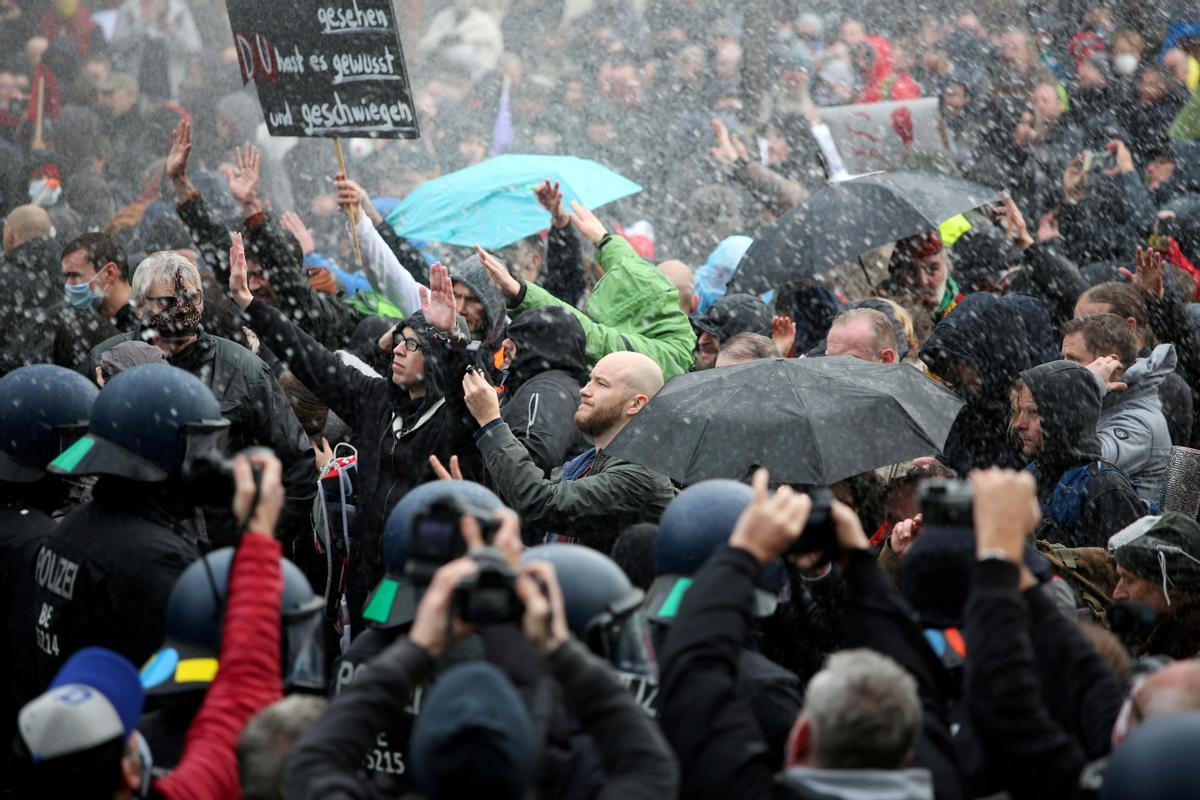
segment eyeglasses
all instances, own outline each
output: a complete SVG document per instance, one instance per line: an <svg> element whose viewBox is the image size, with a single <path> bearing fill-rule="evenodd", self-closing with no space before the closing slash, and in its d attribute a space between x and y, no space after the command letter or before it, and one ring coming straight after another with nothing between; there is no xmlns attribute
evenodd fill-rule
<svg viewBox="0 0 1200 800"><path fill-rule="evenodd" d="M418 340L411 338L405 337L394 342L398 346L402 341L408 352L415 352L423 349Z"/></svg>
<svg viewBox="0 0 1200 800"><path fill-rule="evenodd" d="M154 297L147 297L146 302L156 304L160 309L169 310L181 304L188 305L194 305L201 293L194 291L185 291L174 294Z"/></svg>

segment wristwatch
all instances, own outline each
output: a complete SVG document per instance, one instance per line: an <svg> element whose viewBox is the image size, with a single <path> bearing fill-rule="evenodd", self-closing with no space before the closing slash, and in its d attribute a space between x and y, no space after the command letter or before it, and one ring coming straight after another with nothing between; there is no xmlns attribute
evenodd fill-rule
<svg viewBox="0 0 1200 800"><path fill-rule="evenodd" d="M1000 560L1011 563L1014 563L1008 551L1001 548L989 548L978 553L977 561Z"/></svg>

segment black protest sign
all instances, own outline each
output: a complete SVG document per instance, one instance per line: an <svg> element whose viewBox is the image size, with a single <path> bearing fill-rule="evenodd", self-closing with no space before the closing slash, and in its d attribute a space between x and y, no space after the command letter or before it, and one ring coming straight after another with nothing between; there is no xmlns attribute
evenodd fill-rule
<svg viewBox="0 0 1200 800"><path fill-rule="evenodd" d="M280 4L258 0L226 0L243 82L255 81L269 131L274 136L418 138L420 134L399 37L398 22L390 0L293 0Z"/></svg>

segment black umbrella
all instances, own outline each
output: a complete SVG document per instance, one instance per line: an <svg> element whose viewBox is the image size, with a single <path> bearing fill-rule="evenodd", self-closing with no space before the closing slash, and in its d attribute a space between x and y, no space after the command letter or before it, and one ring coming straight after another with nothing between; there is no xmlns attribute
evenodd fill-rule
<svg viewBox="0 0 1200 800"><path fill-rule="evenodd" d="M839 182L830 182L805 203L798 205L761 233L743 257L728 290L758 295L793 280L823 273L874 248L916 234L935 229L953 216L1000 199L1000 192L966 180L940 174L912 172L875 173Z"/></svg>
<svg viewBox="0 0 1200 800"><path fill-rule="evenodd" d="M766 359L674 377L616 437L605 452L666 474L678 484L687 485L710 478L744 479L756 465L769 468L773 482L825 486L868 470L940 452L962 403L956 396L912 366L874 364L848 356L795 359Z"/></svg>

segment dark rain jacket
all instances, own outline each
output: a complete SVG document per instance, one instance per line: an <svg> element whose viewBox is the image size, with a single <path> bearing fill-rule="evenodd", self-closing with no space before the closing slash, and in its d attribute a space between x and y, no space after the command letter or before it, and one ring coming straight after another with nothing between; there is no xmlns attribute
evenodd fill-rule
<svg viewBox="0 0 1200 800"><path fill-rule="evenodd" d="M539 285L552 295L577 308L584 298L587 288L583 257L579 239L572 226L562 228L551 226L547 237L546 250L546 263L538 279Z"/></svg>
<svg viewBox="0 0 1200 800"><path fill-rule="evenodd" d="M535 464L548 476L558 467L589 448L592 444L574 423L574 415L578 407L581 384L586 380L587 370L585 351L586 341L582 328L572 314L564 309L545 307L523 312L508 327L508 335L516 345L516 355L508 369L502 397L501 414L515 436L525 447Z"/></svg>
<svg viewBox="0 0 1200 800"><path fill-rule="evenodd" d="M373 747L375 734L396 717L405 714L414 689L433 679L436 662L423 650L404 637L384 651L329 708L327 712L301 737L289 757L283 789L288 798L367 798L396 796L359 778L359 767ZM570 641L545 658L545 665L562 690L563 704L579 719L595 744L607 777L602 788L590 797L659 800L677 796L679 772L667 743L631 695L623 689L608 667L575 641Z"/></svg>
<svg viewBox="0 0 1200 800"><path fill-rule="evenodd" d="M1013 798L1071 797L1083 765L1108 753L1111 735L1123 698L1119 681L1073 620L1064 616L1038 587L1019 592L1017 566L1003 561L991 560L976 564L965 616L965 637L968 656L965 661L964 701L993 783L991 791L1007 790Z"/></svg>
<svg viewBox="0 0 1200 800"><path fill-rule="evenodd" d="M1192 324L1187 311L1187 306L1170 284L1172 276L1168 275L1168 285L1162 299L1147 297L1146 302L1150 325L1161 341L1174 343L1178 360L1175 372L1186 382L1192 392L1194 401L1200 388L1200 329ZM1200 442L1200 414L1194 414L1190 442ZM1168 406L1164 402L1164 413Z"/></svg>
<svg viewBox="0 0 1200 800"><path fill-rule="evenodd" d="M1015 305L1000 297L985 293L973 293L966 298L938 324L920 351L920 358L936 376L959 384L958 364L966 364L979 375L979 386L959 392L966 402L952 426L944 447L942 461L963 476L973 469L995 466L1019 469L1024 463L1008 432L1011 387L1018 374L1031 366L1026 328L1022 317Z"/></svg>
<svg viewBox="0 0 1200 800"><path fill-rule="evenodd" d="M1010 279L1008 287L1010 291L1034 296L1043 302L1049 312L1056 330L1073 318L1075 304L1078 298L1090 285L1074 262L1060 252L1056 242L1041 242L1030 246L1024 251L1021 266Z"/></svg>
<svg viewBox="0 0 1200 800"><path fill-rule="evenodd" d="M86 355L89 346L80 343L95 343L117 331L93 312L77 312L63 302L63 282L60 265L60 246L52 238L44 237L24 243L0 259L0 286L4 287L0 300L0 376L27 364L54 363L73 369L78 367Z"/></svg>
<svg viewBox="0 0 1200 800"><path fill-rule="evenodd" d="M265 212L245 220L246 255L259 258L275 295L274 304L326 348L335 349L345 346L360 318L356 312L333 294L316 291L309 282L303 266L303 255L299 244L291 234L282 228ZM209 265L221 286L227 286L229 279L229 253L232 242L230 232L209 207L202 195L198 195L177 208L178 213L205 263Z"/></svg>
<svg viewBox="0 0 1200 800"><path fill-rule="evenodd" d="M291 534L300 520L306 521L315 491L311 449L307 438L280 385L268 366L248 349L230 340L208 334L202 330L196 342L168 359L169 363L192 374L209 387L220 404L222 416L231 422L227 451L232 454L253 446L270 447L283 464L285 487L289 500L281 530ZM88 357L87 376L92 378L104 352L123 342L141 339L143 331L139 330L110 338L93 348ZM228 520L219 515L208 514L207 519L219 529L210 533L219 537L228 532ZM215 546L234 544L214 538Z"/></svg>
<svg viewBox="0 0 1200 800"><path fill-rule="evenodd" d="M257 299L245 309L250 326L275 353L286 354L290 370L355 432L354 440L358 451L358 475L355 486L358 508L351 536L350 582L346 594L356 621L360 616L367 596L383 575L382 538L386 514L411 488L436 478L427 458L434 454L446 465L451 455L457 454L466 479L481 478L482 470L470 436L477 427L466 408L460 385L461 377L475 354L463 348L452 347L428 335L428 327L418 313L404 322L413 326L422 344L425 361L426 396L416 401L388 378L368 375L343 361L276 309Z"/></svg>
<svg viewBox="0 0 1200 800"><path fill-rule="evenodd" d="M31 642L27 619L34 615L32 599L28 590L32 583L37 554L46 537L53 533L56 527L54 522L45 512L16 501L0 502L0 619L0 643L11 656L0 661L0 733L9 742L16 733L16 716L19 709L45 688L32 679L32 660L34 648ZM10 747L0 754L0 774L11 774L7 768L12 752Z"/></svg>
<svg viewBox="0 0 1200 800"><path fill-rule="evenodd" d="M1101 174L1100 165L1095 164L1089 176L1082 201L1075 203L1062 203L1059 216L1060 227L1067 255L1078 264L1113 261L1132 261L1137 243L1153 222L1156 209L1137 171L1122 175L1106 176Z"/></svg>
<svg viewBox="0 0 1200 800"><path fill-rule="evenodd" d="M38 685L46 687L68 657L85 646L101 646L114 650L140 666L162 645L167 599L179 574L199 556L188 510L167 506L180 490L102 477L96 488L93 500L68 514L38 550L34 572L22 582L34 601L18 622L22 651L33 654L32 671Z"/></svg>
<svg viewBox="0 0 1200 800"><path fill-rule="evenodd" d="M476 432L476 443L494 487L507 504L519 513L527 529L559 535L607 553L620 533L628 526L641 522L656 522L676 493L668 477L639 465L609 456L602 450L597 453L588 474L574 480L564 480L564 467L557 467L548 479L506 423L498 422Z"/></svg>
<svg viewBox="0 0 1200 800"><path fill-rule="evenodd" d="M1117 468L1100 468L1102 446L1096 431L1101 411L1101 389L1095 376L1082 365L1066 361L1055 361L1021 372L1020 379L1029 389L1037 406L1043 442L1042 449L1029 468L1037 478L1039 499L1043 508L1043 523L1036 537L1071 547L1104 547L1111 536L1142 516L1146 510L1126 475ZM1087 483L1077 519L1055 519L1049 512L1056 488L1065 471L1089 464L1093 478Z"/></svg>
<svg viewBox="0 0 1200 800"><path fill-rule="evenodd" d="M812 795L785 774L777 778L785 754L769 749L746 699L733 690L738 673L738 658L750 626L754 604L754 582L761 565L747 552L728 547L718 550L701 569L685 596L660 658L661 675L659 705L661 725L678 756L683 780L681 796L692 798L735 798L864 797L868 796L921 797L928 793L846 794L836 792ZM922 730L917 742L916 765L931 771L938 798L962 797L951 741L945 698L949 679L913 621L912 614L868 552L851 552L845 573L848 586L847 647L869 647L896 659L917 681L923 709Z"/></svg>

